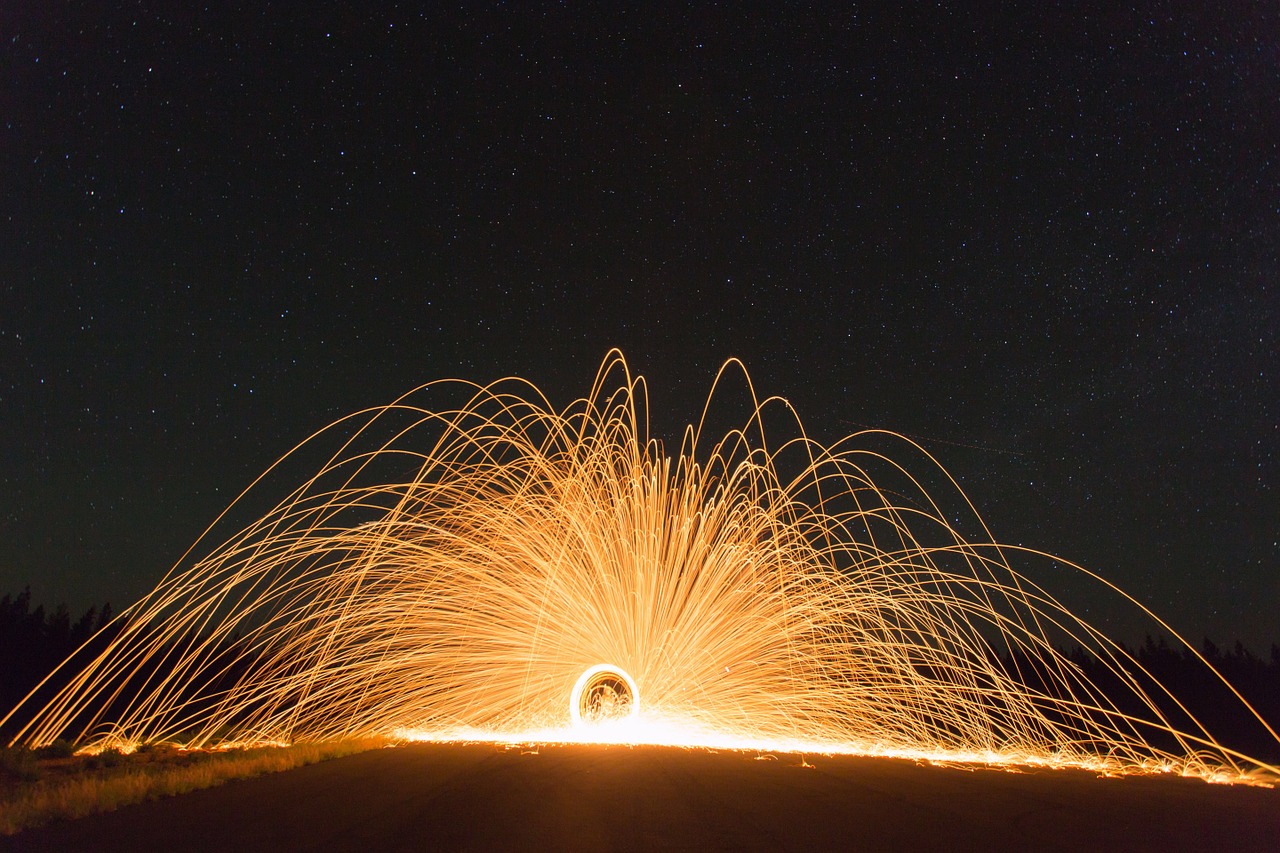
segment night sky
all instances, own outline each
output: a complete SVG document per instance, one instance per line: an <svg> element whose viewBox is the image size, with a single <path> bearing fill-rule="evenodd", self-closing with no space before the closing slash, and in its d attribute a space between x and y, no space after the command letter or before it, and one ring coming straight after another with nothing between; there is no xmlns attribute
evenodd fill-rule
<svg viewBox="0 0 1280 853"><path fill-rule="evenodd" d="M561 405L586 392L604 353L616 345L650 382L655 431L670 440L696 415L720 363L739 356L762 393L785 395L824 441L872 425L914 436L953 471L1001 541L1037 546L1081 563L1118 583L1187 634L1266 649L1280 637L1280 13L1274 3L1018 4L850 4L842 13L790 4L548 6L468 5L422 14L408 3L343 8L259 1L243 4L6 2L0 25L0 593L30 587L36 602L125 606L150 589L238 491L299 439L336 418L438 378L528 377ZM1142 638L1100 595L1082 614L1123 640Z"/></svg>

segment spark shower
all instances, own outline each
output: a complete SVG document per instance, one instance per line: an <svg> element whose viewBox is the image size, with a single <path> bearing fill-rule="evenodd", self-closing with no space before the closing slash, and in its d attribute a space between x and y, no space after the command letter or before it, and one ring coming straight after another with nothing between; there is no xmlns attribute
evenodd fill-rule
<svg viewBox="0 0 1280 853"><path fill-rule="evenodd" d="M998 544L957 484L924 449L900 435L868 430L827 446L809 439L785 400L758 398L742 365L730 360L717 375L698 423L687 428L675 454L648 434L646 386L616 350L604 360L589 395L558 411L534 385L513 377L483 386L457 379L427 384L388 405L343 417L297 446L242 493L160 583L53 674L66 686L38 688L2 722L25 721L13 743L39 747L63 736L98 748L164 741L200 746L374 736L513 741L576 740L905 755L940 760L1065 764L1111 771L1166 770L1223 779L1274 778L1280 770L1223 746L1122 648L1072 613L1019 565L1052 565L1142 607L1089 571L1038 551ZM747 391L749 406L736 429L711 430L729 383ZM1083 646L1106 675L1106 688L1057 648ZM242 526L232 519L258 505L274 507ZM1235 694L1273 739L1276 732Z"/></svg>

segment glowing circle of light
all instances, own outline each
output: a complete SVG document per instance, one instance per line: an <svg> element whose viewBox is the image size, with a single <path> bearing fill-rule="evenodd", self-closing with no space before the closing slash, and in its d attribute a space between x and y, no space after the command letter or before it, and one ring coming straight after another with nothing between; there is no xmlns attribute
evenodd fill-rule
<svg viewBox="0 0 1280 853"><path fill-rule="evenodd" d="M570 717L574 727L611 722L637 718L639 711L639 691L632 677L622 669L608 664L598 664L585 670L574 685L569 702Z"/></svg>

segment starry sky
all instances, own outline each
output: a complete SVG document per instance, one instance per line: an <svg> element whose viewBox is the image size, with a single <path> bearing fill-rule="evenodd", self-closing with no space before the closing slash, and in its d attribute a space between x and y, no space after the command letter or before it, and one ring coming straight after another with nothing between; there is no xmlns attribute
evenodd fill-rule
<svg viewBox="0 0 1280 853"><path fill-rule="evenodd" d="M1261 652L1280 639L1280 264L1280 15L1273 3L1096 3L817 4L456 5L279 3L70 3L53 0L0 10L0 592L30 587L36 601L125 606L147 591L250 479L317 427L436 378L527 376L560 405L586 392L604 353L616 345L649 381L655 432L672 440L699 409L721 362L741 357L760 391L789 398L811 433L827 441L871 425L917 438L955 474L999 539L1059 553L1113 580L1193 639L1242 640ZM1100 596L1081 613L1126 641L1143 632Z"/></svg>

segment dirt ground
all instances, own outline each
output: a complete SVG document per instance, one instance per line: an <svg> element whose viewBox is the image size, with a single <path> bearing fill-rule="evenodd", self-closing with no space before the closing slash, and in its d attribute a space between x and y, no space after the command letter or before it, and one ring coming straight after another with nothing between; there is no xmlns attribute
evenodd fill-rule
<svg viewBox="0 0 1280 853"><path fill-rule="evenodd" d="M837 757L717 753L653 747L543 746L533 751L487 745L422 745L369 752L1 838L0 850L42 851L565 850L978 850L1009 849L1070 850L1275 849L1280 833L1280 790L1221 786L1177 778L1100 778L1082 771L1011 771L936 767L898 760Z"/></svg>

